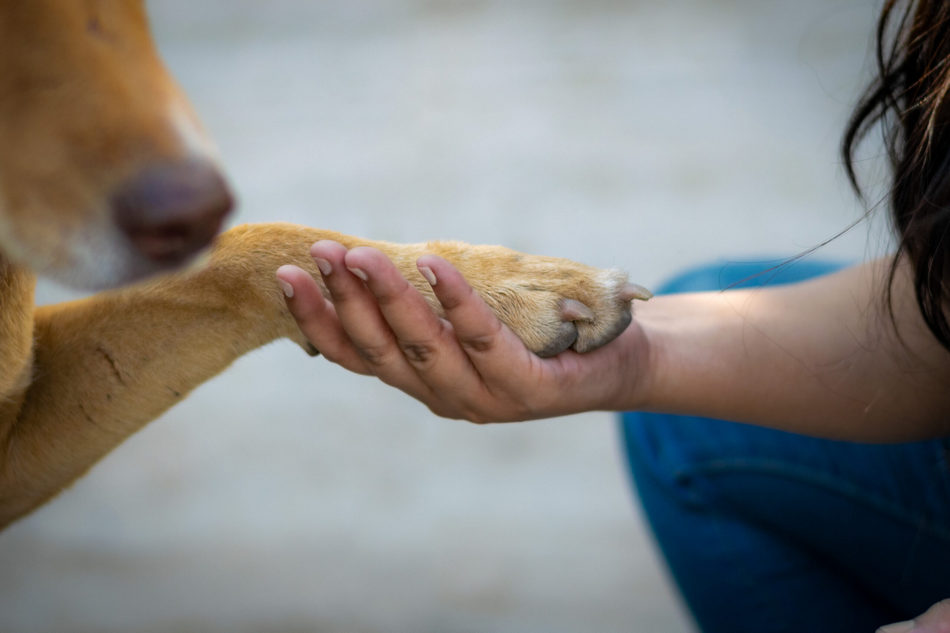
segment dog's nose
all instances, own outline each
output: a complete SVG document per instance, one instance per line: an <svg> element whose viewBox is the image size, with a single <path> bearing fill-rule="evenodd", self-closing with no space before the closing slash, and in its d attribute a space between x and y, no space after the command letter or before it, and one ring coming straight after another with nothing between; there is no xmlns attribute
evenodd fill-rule
<svg viewBox="0 0 950 633"><path fill-rule="evenodd" d="M233 199L225 182L217 170L206 162L188 161L147 168L117 190L111 200L116 223L140 252L155 263L168 266L180 264L209 244L219 231L224 219L233 207Z"/></svg>

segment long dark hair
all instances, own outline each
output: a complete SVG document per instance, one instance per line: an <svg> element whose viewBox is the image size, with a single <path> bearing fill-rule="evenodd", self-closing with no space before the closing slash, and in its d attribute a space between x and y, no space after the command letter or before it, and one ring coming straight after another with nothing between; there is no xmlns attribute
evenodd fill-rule
<svg viewBox="0 0 950 633"><path fill-rule="evenodd" d="M890 207L898 238L898 254L891 267L887 298L890 306L890 291L900 258L906 257L911 265L917 303L926 324L940 343L950 351L950 325L947 314L950 274L950 3L946 0L885 0L878 23L876 43L877 75L860 100L851 117L842 142L842 152L850 181L860 195L862 188L855 171L855 153L858 145L873 129L881 129L892 173Z"/></svg>

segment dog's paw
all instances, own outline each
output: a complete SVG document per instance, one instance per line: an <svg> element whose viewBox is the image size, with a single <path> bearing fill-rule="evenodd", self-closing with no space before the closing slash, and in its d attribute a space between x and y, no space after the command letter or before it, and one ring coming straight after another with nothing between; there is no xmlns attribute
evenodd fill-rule
<svg viewBox="0 0 950 633"><path fill-rule="evenodd" d="M631 303L634 299L647 300L652 294L641 286L628 282L627 275L621 271L597 269L564 259L527 255L496 246L473 246L463 253L453 252L445 253L498 316L533 352L543 357L554 356L568 349L583 353L591 351L615 339L632 322Z"/></svg>
<svg viewBox="0 0 950 633"><path fill-rule="evenodd" d="M282 264L293 263L310 272L318 280L320 276L309 254L309 246L318 240L333 239L348 248L370 246L378 248L391 258L403 275L417 287L436 311L442 310L430 287L416 268L416 261L422 254L437 254L452 262L499 318L538 356L553 356L569 349L582 353L592 351L617 337L631 322L631 300L650 298L650 293L639 285L628 283L626 274L620 271L597 269L565 259L524 254L499 246L475 246L460 242L432 242L406 245L366 240L333 232L286 224L252 224L233 228L220 237L211 257L208 272L215 286L225 289L231 305L240 305L251 320L262 321L273 324L273 336L289 337L311 354L317 352L305 339L287 309L283 294L274 280L274 271Z"/></svg>

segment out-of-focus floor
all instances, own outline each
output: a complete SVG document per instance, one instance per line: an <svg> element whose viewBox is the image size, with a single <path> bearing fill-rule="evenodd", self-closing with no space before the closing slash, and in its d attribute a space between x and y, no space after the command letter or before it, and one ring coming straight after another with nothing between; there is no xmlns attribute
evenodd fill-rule
<svg viewBox="0 0 950 633"><path fill-rule="evenodd" d="M456 237L630 270L633 279L650 286L685 266L723 256L738 260L799 253L836 234L861 215L843 180L835 145L861 80L874 8L865 3L840 0L694 0L666 3L590 0L460 1L156 0L150 5L160 48L216 139L241 202L239 221L288 220L396 242ZM279 343L252 354L131 439L51 504L0 535L0 630L11 633L157 632L514 633L622 632L683 633L691 628L662 571L630 493L611 414L599 413L517 425L479 427L436 418L408 397ZM883 234L862 224L820 251L826 257L860 259L886 248ZM51 302L70 293L43 284L40 297Z"/></svg>

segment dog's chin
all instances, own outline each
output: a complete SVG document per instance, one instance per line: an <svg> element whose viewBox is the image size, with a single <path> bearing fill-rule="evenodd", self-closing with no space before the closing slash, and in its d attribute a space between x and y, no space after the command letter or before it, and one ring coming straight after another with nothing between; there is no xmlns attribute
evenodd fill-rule
<svg viewBox="0 0 950 633"><path fill-rule="evenodd" d="M50 235L33 235L0 213L0 256L19 267L27 269L37 275L78 290L89 291L102 291L141 282L158 276L196 267L206 261L210 244L186 257L158 258L150 257L136 247L126 235L110 222L89 222L77 230L66 229Z"/></svg>
<svg viewBox="0 0 950 633"><path fill-rule="evenodd" d="M113 289L145 281L168 274L201 267L207 259L207 248L183 261L174 262L157 262L146 257L136 250L123 238L110 240L111 243L97 248L88 243L80 248L72 248L54 259L37 257L15 258L20 264L31 269L36 274L77 290L98 291Z"/></svg>

